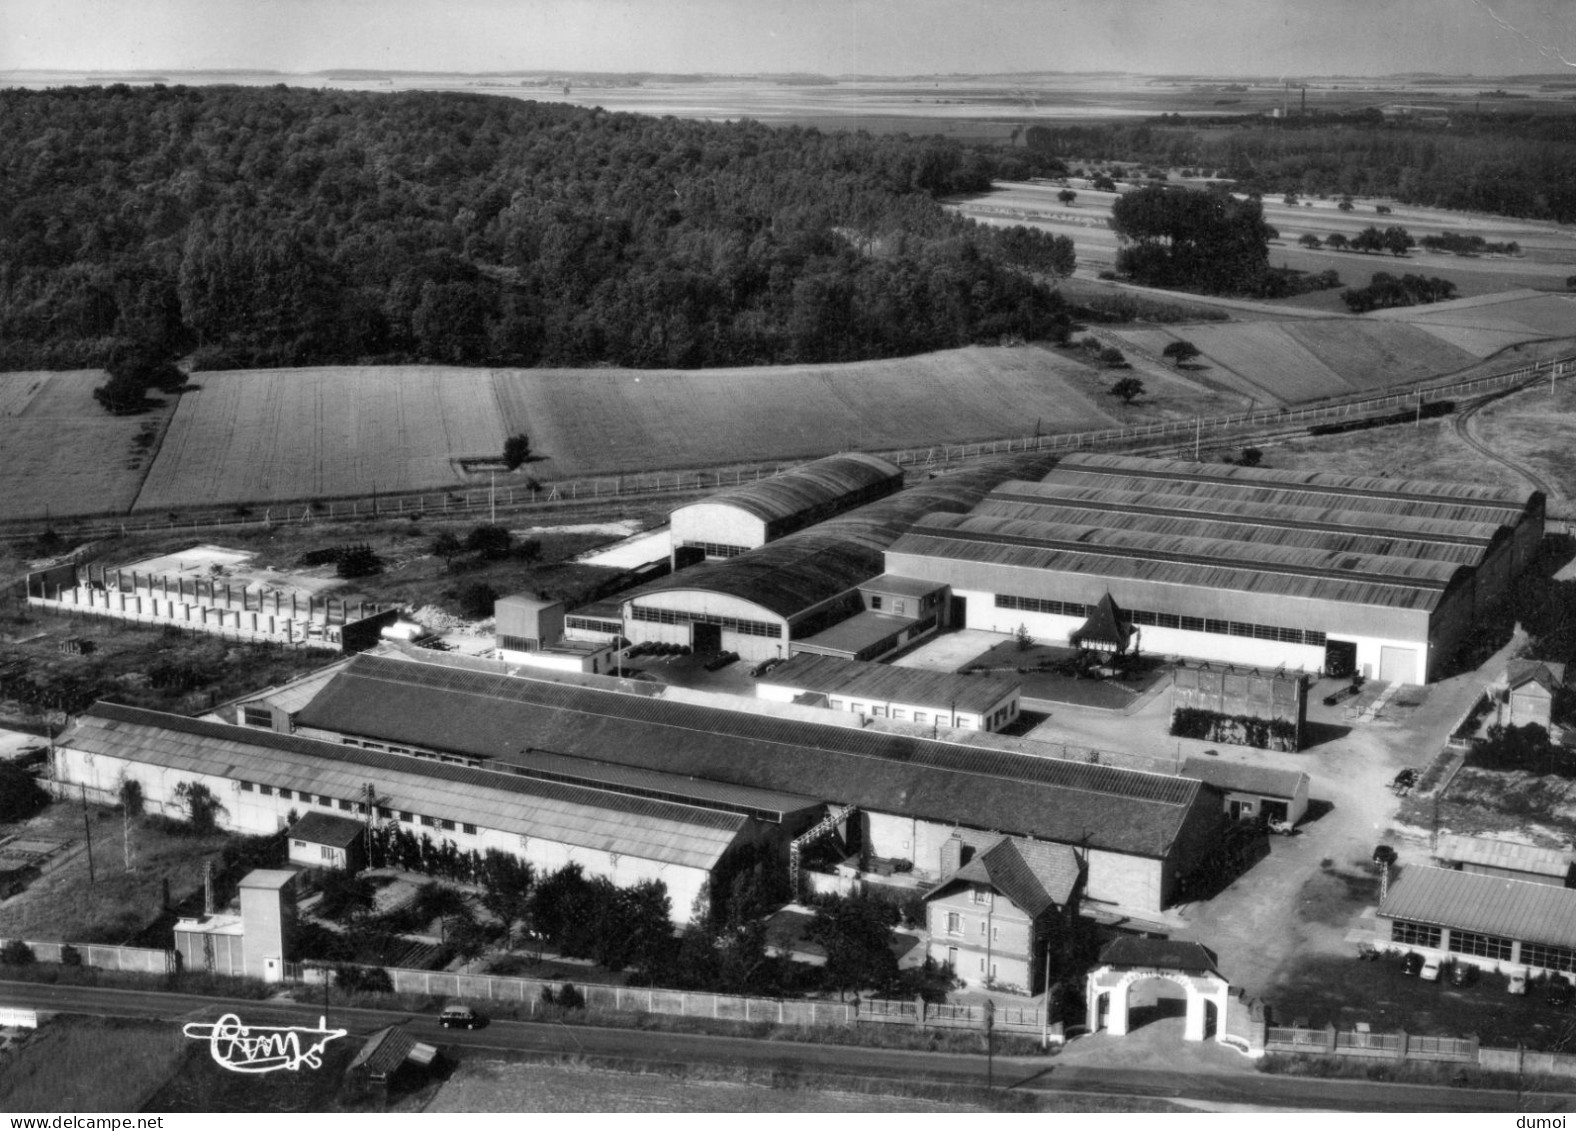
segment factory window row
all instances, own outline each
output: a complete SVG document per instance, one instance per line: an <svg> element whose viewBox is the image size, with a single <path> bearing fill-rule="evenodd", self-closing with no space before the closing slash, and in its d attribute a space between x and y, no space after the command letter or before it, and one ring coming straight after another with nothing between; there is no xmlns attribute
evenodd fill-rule
<svg viewBox="0 0 1576 1131"><path fill-rule="evenodd" d="M538 650L538 641L533 638L526 638L505 634L498 634L497 639L498 647L505 650L524 652L533 652Z"/></svg>
<svg viewBox="0 0 1576 1131"><path fill-rule="evenodd" d="M419 824L426 827L438 828L444 831L456 831L456 821L417 814L412 812L392 810L379 806L376 811L376 816L380 819L410 824ZM477 835L477 826L464 822L460 827L465 834L473 836Z"/></svg>
<svg viewBox="0 0 1576 1131"><path fill-rule="evenodd" d="M344 811L364 814L368 811L365 803L354 802L347 799L337 799L324 795L316 795L304 790L295 790L242 780L237 783L242 792L255 792L264 796L276 796L281 800L297 800L307 804L317 804L325 808L337 808Z"/></svg>
<svg viewBox="0 0 1576 1131"><path fill-rule="evenodd" d="M1452 952L1508 961L1512 956L1512 942L1508 939L1451 929L1447 947Z"/></svg>
<svg viewBox="0 0 1576 1131"><path fill-rule="evenodd" d="M1125 613L1132 625L1156 627L1306 645L1322 646L1326 645L1326 634L1320 631L1214 619L1137 609L1125 609ZM1079 603L997 594L995 598L996 607L1046 614L1082 617L1091 615L1094 607Z"/></svg>
<svg viewBox="0 0 1576 1131"><path fill-rule="evenodd" d="M1522 943L1520 961L1527 966L1550 970L1567 971L1576 970L1576 952L1565 948L1528 943Z"/></svg>
<svg viewBox="0 0 1576 1131"><path fill-rule="evenodd" d="M780 625L764 622L670 609L641 606L631 605L631 620L674 625L690 623L714 624L742 634L780 639L782 634Z"/></svg>
<svg viewBox="0 0 1576 1131"><path fill-rule="evenodd" d="M1438 948L1441 940L1441 929L1437 926L1418 924L1399 920L1393 922L1391 934L1393 942L1405 945Z"/></svg>
<svg viewBox="0 0 1576 1131"><path fill-rule="evenodd" d="M565 616L565 628L583 631L614 634L622 633L622 622L617 620L610 620L580 616Z"/></svg>
<svg viewBox="0 0 1576 1131"><path fill-rule="evenodd" d="M732 558L747 552L751 547L728 544L710 543L712 542L684 542L685 547L701 548L707 557L716 558Z"/></svg>

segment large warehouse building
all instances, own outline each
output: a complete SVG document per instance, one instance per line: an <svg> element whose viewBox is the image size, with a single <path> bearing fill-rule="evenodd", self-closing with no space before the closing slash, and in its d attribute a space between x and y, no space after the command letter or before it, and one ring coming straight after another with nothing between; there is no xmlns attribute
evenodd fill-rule
<svg viewBox="0 0 1576 1131"><path fill-rule="evenodd" d="M1354 672L1392 682L1421 683L1433 678L1482 613L1533 558L1543 534L1543 494L1481 485L1395 480L1102 455L1065 457L1044 479L1004 482L968 514L927 515L886 552L887 573L949 587L962 626L1008 634L1024 626L1036 639L1070 641L1107 594L1131 624L1142 651L1268 668L1281 666L1339 674Z"/></svg>
<svg viewBox="0 0 1576 1131"><path fill-rule="evenodd" d="M670 518L674 569L703 560L727 559L902 490L904 475L899 467L872 455L857 452L827 457L776 475L730 488L673 511Z"/></svg>
<svg viewBox="0 0 1576 1131"><path fill-rule="evenodd" d="M755 701L749 711L675 697L646 685L635 692L364 655L345 667L294 717L301 735L471 761L553 780L592 784L601 775L620 780L636 771L657 776L703 801L702 789L814 795L828 806L846 810L839 819L846 850L866 860L908 861L916 877L941 878L944 846L954 834L986 848L1004 834L1074 846L1087 862L1087 900L1134 914L1158 912L1171 900L1177 880L1208 854L1224 818L1219 797L1201 781L1019 753L974 731L970 741L925 738L860 726L857 716Z"/></svg>
<svg viewBox="0 0 1576 1131"><path fill-rule="evenodd" d="M789 656L801 646L850 659L876 659L948 623L939 585L921 586L908 579L883 579L883 552L915 522L929 513L965 513L997 485L1012 478L1044 475L1056 457L1032 454L1003 457L942 475L848 513L725 560L703 562L632 590L623 597L624 636L633 643L654 642L688 645L698 652L734 651L748 662ZM830 630L832 638L818 646L815 637Z"/></svg>
<svg viewBox="0 0 1576 1131"><path fill-rule="evenodd" d="M99 703L80 716L55 744L54 780L86 788L99 802L116 805L123 781L138 781L150 810L178 817L186 813L177 789L184 784L203 784L222 805L218 822L228 829L249 834L272 833L286 826L290 814L333 813L364 821L395 822L436 842L452 841L461 852L500 850L522 857L544 872L572 862L623 887L654 879L666 883L675 920L685 922L701 891L724 881L737 854L760 848L785 860L789 840L820 818L820 803L796 794L691 783L667 775L629 774L614 768L581 767L581 772L502 772L135 708Z"/></svg>

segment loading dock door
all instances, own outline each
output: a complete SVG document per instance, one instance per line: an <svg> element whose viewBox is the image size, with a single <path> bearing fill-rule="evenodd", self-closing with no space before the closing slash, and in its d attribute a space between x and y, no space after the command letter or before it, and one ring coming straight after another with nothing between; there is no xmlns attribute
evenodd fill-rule
<svg viewBox="0 0 1576 1131"><path fill-rule="evenodd" d="M1357 647L1356 642L1330 639L1326 643L1324 668L1327 676L1335 678L1346 678L1355 672Z"/></svg>
<svg viewBox="0 0 1576 1131"><path fill-rule="evenodd" d="M1385 682L1394 683L1415 683L1420 682L1417 676L1417 651L1413 649L1381 646L1380 679Z"/></svg>
<svg viewBox="0 0 1576 1131"><path fill-rule="evenodd" d="M700 623L692 623L692 650L695 654L706 655L714 654L721 651L721 636L722 630L720 625Z"/></svg>

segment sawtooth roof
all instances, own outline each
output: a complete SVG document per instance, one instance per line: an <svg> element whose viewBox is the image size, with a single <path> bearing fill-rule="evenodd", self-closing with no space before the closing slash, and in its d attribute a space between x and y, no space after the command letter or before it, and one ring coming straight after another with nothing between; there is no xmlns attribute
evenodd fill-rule
<svg viewBox="0 0 1576 1131"><path fill-rule="evenodd" d="M900 485L903 474L900 468L884 459L860 451L826 457L767 478L725 489L700 500L691 506L732 506L769 523L790 518L895 480ZM691 508L680 507L675 514Z"/></svg>
<svg viewBox="0 0 1576 1131"><path fill-rule="evenodd" d="M964 513L981 501L991 489L1010 478L1043 475L1055 464L1057 456L1031 453L995 458L924 481L898 493L728 559L697 564L629 591L623 599L628 603L652 594L691 591L729 596L751 602L778 616L791 618L883 574L883 553L918 519L933 512Z"/></svg>
<svg viewBox="0 0 1576 1131"><path fill-rule="evenodd" d="M1049 758L882 731L796 720L537 679L492 675L360 655L302 714L302 726L490 758L523 747L768 790L815 794L828 801L919 818L1157 858L1166 856L1203 788L1196 780Z"/></svg>
<svg viewBox="0 0 1576 1131"><path fill-rule="evenodd" d="M1392 879L1378 912L1381 917L1444 927L1545 945L1576 948L1576 889L1476 873L1409 864Z"/></svg>
<svg viewBox="0 0 1576 1131"><path fill-rule="evenodd" d="M342 799L357 799L371 780L383 808L484 826L506 832L689 867L712 870L746 824L741 815L420 759L107 703L96 703L56 743L64 747L173 769ZM381 663L414 669L422 666L385 659ZM464 674L435 666L430 671Z"/></svg>

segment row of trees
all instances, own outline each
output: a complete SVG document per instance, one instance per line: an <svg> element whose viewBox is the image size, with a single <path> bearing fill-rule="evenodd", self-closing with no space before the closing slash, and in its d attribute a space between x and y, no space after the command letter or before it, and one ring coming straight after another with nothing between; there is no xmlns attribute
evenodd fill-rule
<svg viewBox="0 0 1576 1131"><path fill-rule="evenodd" d="M1350 288L1342 292L1341 298L1353 313L1365 313L1373 310L1447 301L1455 297L1456 287L1454 283L1438 277L1426 277L1410 273L1397 277L1384 272L1377 272L1372 276L1370 285L1364 288Z"/></svg>
<svg viewBox="0 0 1576 1131"><path fill-rule="evenodd" d="M1374 226L1369 226L1350 239L1341 233L1332 233L1322 240L1316 234L1308 233L1299 238L1298 245L1312 249L1324 247L1336 250L1350 250L1365 253L1386 251L1397 257L1402 257L1418 243L1402 226L1392 225L1382 231ZM1430 246L1429 241L1435 237L1425 237L1424 244Z"/></svg>
<svg viewBox="0 0 1576 1131"><path fill-rule="evenodd" d="M943 208L942 196L987 190L993 178L1061 174L1063 166L1048 155L915 138L655 118L454 93L365 94L301 89L116 87L0 92L0 125L9 143L0 165L0 365L13 368L103 364L125 342L162 364L191 350L199 367L410 359L461 364L695 366L844 360L897 355L988 340L1057 337L1066 323L1058 298L1033 276L1071 272L1072 242L1037 231L982 227ZM134 403L130 376L106 393L113 407Z"/></svg>
<svg viewBox="0 0 1576 1131"><path fill-rule="evenodd" d="M1034 126L1025 132L1030 150L1061 160L1126 161L1167 168L1202 167L1235 181L1237 189L1271 195L1391 197L1410 204L1576 223L1576 144L1565 115L1452 113L1450 126L1386 121L1376 109L1345 114L1324 114L1274 121L1240 115L1212 120L1184 120L1178 116L1137 124Z"/></svg>

